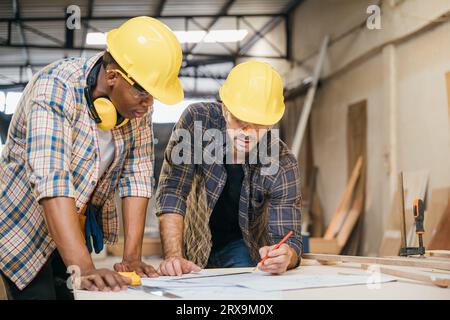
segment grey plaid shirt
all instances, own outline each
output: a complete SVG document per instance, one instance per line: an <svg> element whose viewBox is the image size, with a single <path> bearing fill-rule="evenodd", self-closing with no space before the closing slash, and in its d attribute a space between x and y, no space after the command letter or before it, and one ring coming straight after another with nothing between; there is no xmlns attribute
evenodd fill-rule
<svg viewBox="0 0 450 320"><path fill-rule="evenodd" d="M300 202L301 202L299 173L297 161L287 147L281 140L277 139L279 146L279 167L276 173L272 175L261 175L262 164L243 164L244 175L239 204L239 225L245 242L255 263L260 259L258 249L263 246L276 244L292 229L293 234L286 243L290 245L300 257L302 252ZM173 148L177 145L180 139L174 130L165 153L165 157L156 197L156 212L158 216L167 213L177 213L184 216L184 251L186 258L203 267L206 266L212 245L209 224L209 219L216 203L221 194L227 179L226 169L223 164L217 163L208 164L204 162L200 164L175 164L171 157ZM201 121L203 134L208 129L218 129L226 136L226 123L222 113L220 103L197 103L189 106L183 114L174 129L186 129L194 138L194 121ZM203 149L209 143L203 141ZM195 143L191 143L191 153Z"/></svg>

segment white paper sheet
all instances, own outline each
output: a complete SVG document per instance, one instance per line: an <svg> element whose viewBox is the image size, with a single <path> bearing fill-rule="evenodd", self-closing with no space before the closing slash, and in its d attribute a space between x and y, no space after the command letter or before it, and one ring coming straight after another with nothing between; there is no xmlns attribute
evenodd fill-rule
<svg viewBox="0 0 450 320"><path fill-rule="evenodd" d="M218 295L221 290L225 293L238 294L238 290L244 289L263 292L326 287L343 286L365 284L370 285L387 282L395 281L394 277L382 275L365 274L357 275L306 275L290 272L280 275L272 275L268 273L259 272L227 275L223 273L211 272L204 270L201 273L184 275L180 277L170 277L150 278L142 279L143 285L152 286L158 286L169 289L175 293L173 290L185 290L186 296L191 292L211 292L217 292ZM203 277L209 275L214 277Z"/></svg>

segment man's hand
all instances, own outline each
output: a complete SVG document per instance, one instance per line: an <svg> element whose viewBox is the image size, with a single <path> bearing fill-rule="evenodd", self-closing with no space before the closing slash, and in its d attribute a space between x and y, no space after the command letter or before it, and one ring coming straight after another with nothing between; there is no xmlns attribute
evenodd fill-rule
<svg viewBox="0 0 450 320"><path fill-rule="evenodd" d="M157 277L159 276L157 272L154 268L154 267L143 262L139 260L135 261L123 261L119 263L114 264L114 270L118 272L131 272L135 271L139 276L144 277Z"/></svg>
<svg viewBox="0 0 450 320"><path fill-rule="evenodd" d="M175 276L175 275L180 276L183 274L193 272L197 272L202 271L200 267L192 262L183 258L182 251L183 228L184 220L182 215L175 213L162 214L159 218L160 224L160 229L161 237L165 259L160 265L158 272L160 275Z"/></svg>
<svg viewBox="0 0 450 320"><path fill-rule="evenodd" d="M202 268L190 261L178 256L174 256L172 257L167 257L160 265L158 272L160 275L173 276L180 276L183 274L193 272L200 272Z"/></svg>
<svg viewBox="0 0 450 320"><path fill-rule="evenodd" d="M105 292L112 291L118 292L116 291L126 290L131 283L131 279L120 275L118 273L108 269L93 269L83 273L81 279L81 289L86 289L90 291L101 291Z"/></svg>
<svg viewBox="0 0 450 320"><path fill-rule="evenodd" d="M265 260L262 264L258 264L258 268L262 271L267 272L274 274L280 274L286 272L293 259L294 255L293 249L292 249L286 244L282 244L279 248L272 251L273 246L266 246L259 249L259 253L262 259L268 254L269 258Z"/></svg>

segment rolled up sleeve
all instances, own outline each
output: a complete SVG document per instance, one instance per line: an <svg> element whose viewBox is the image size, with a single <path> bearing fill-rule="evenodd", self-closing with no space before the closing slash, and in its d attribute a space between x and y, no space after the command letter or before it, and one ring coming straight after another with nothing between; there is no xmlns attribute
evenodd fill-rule
<svg viewBox="0 0 450 320"><path fill-rule="evenodd" d="M303 247L301 235L301 198L299 172L297 163L294 158L288 165L280 167L280 171L276 180L274 190L270 197L268 209L269 217L269 233L274 243L278 243L289 231L293 230L293 235L288 239L286 243L293 248L299 257L298 266L302 253Z"/></svg>
<svg viewBox="0 0 450 320"><path fill-rule="evenodd" d="M57 197L75 197L75 191L70 166L72 147L72 126L67 112L73 103L73 97L63 82L57 78L45 78L37 81L30 103L29 112L27 116L26 147L26 170L36 201L46 198Z"/></svg>
<svg viewBox="0 0 450 320"><path fill-rule="evenodd" d="M120 197L140 197L151 198L153 194L153 189L154 185L153 181L154 171L154 153L153 130L150 113L133 129L138 133L134 135L132 146L124 164L119 182L119 193Z"/></svg>

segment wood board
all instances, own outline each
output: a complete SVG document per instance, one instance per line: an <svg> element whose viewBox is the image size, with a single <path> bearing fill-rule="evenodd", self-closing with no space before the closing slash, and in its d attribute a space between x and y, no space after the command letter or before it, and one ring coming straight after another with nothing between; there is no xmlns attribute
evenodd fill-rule
<svg viewBox="0 0 450 320"><path fill-rule="evenodd" d="M354 256L336 255L328 254L304 254L302 259L311 259L319 261L332 262L348 262L368 264L376 264L387 265L404 266L424 268L428 268L445 270L450 271L450 261L438 261L433 259L419 258L404 257L386 258L374 257Z"/></svg>

